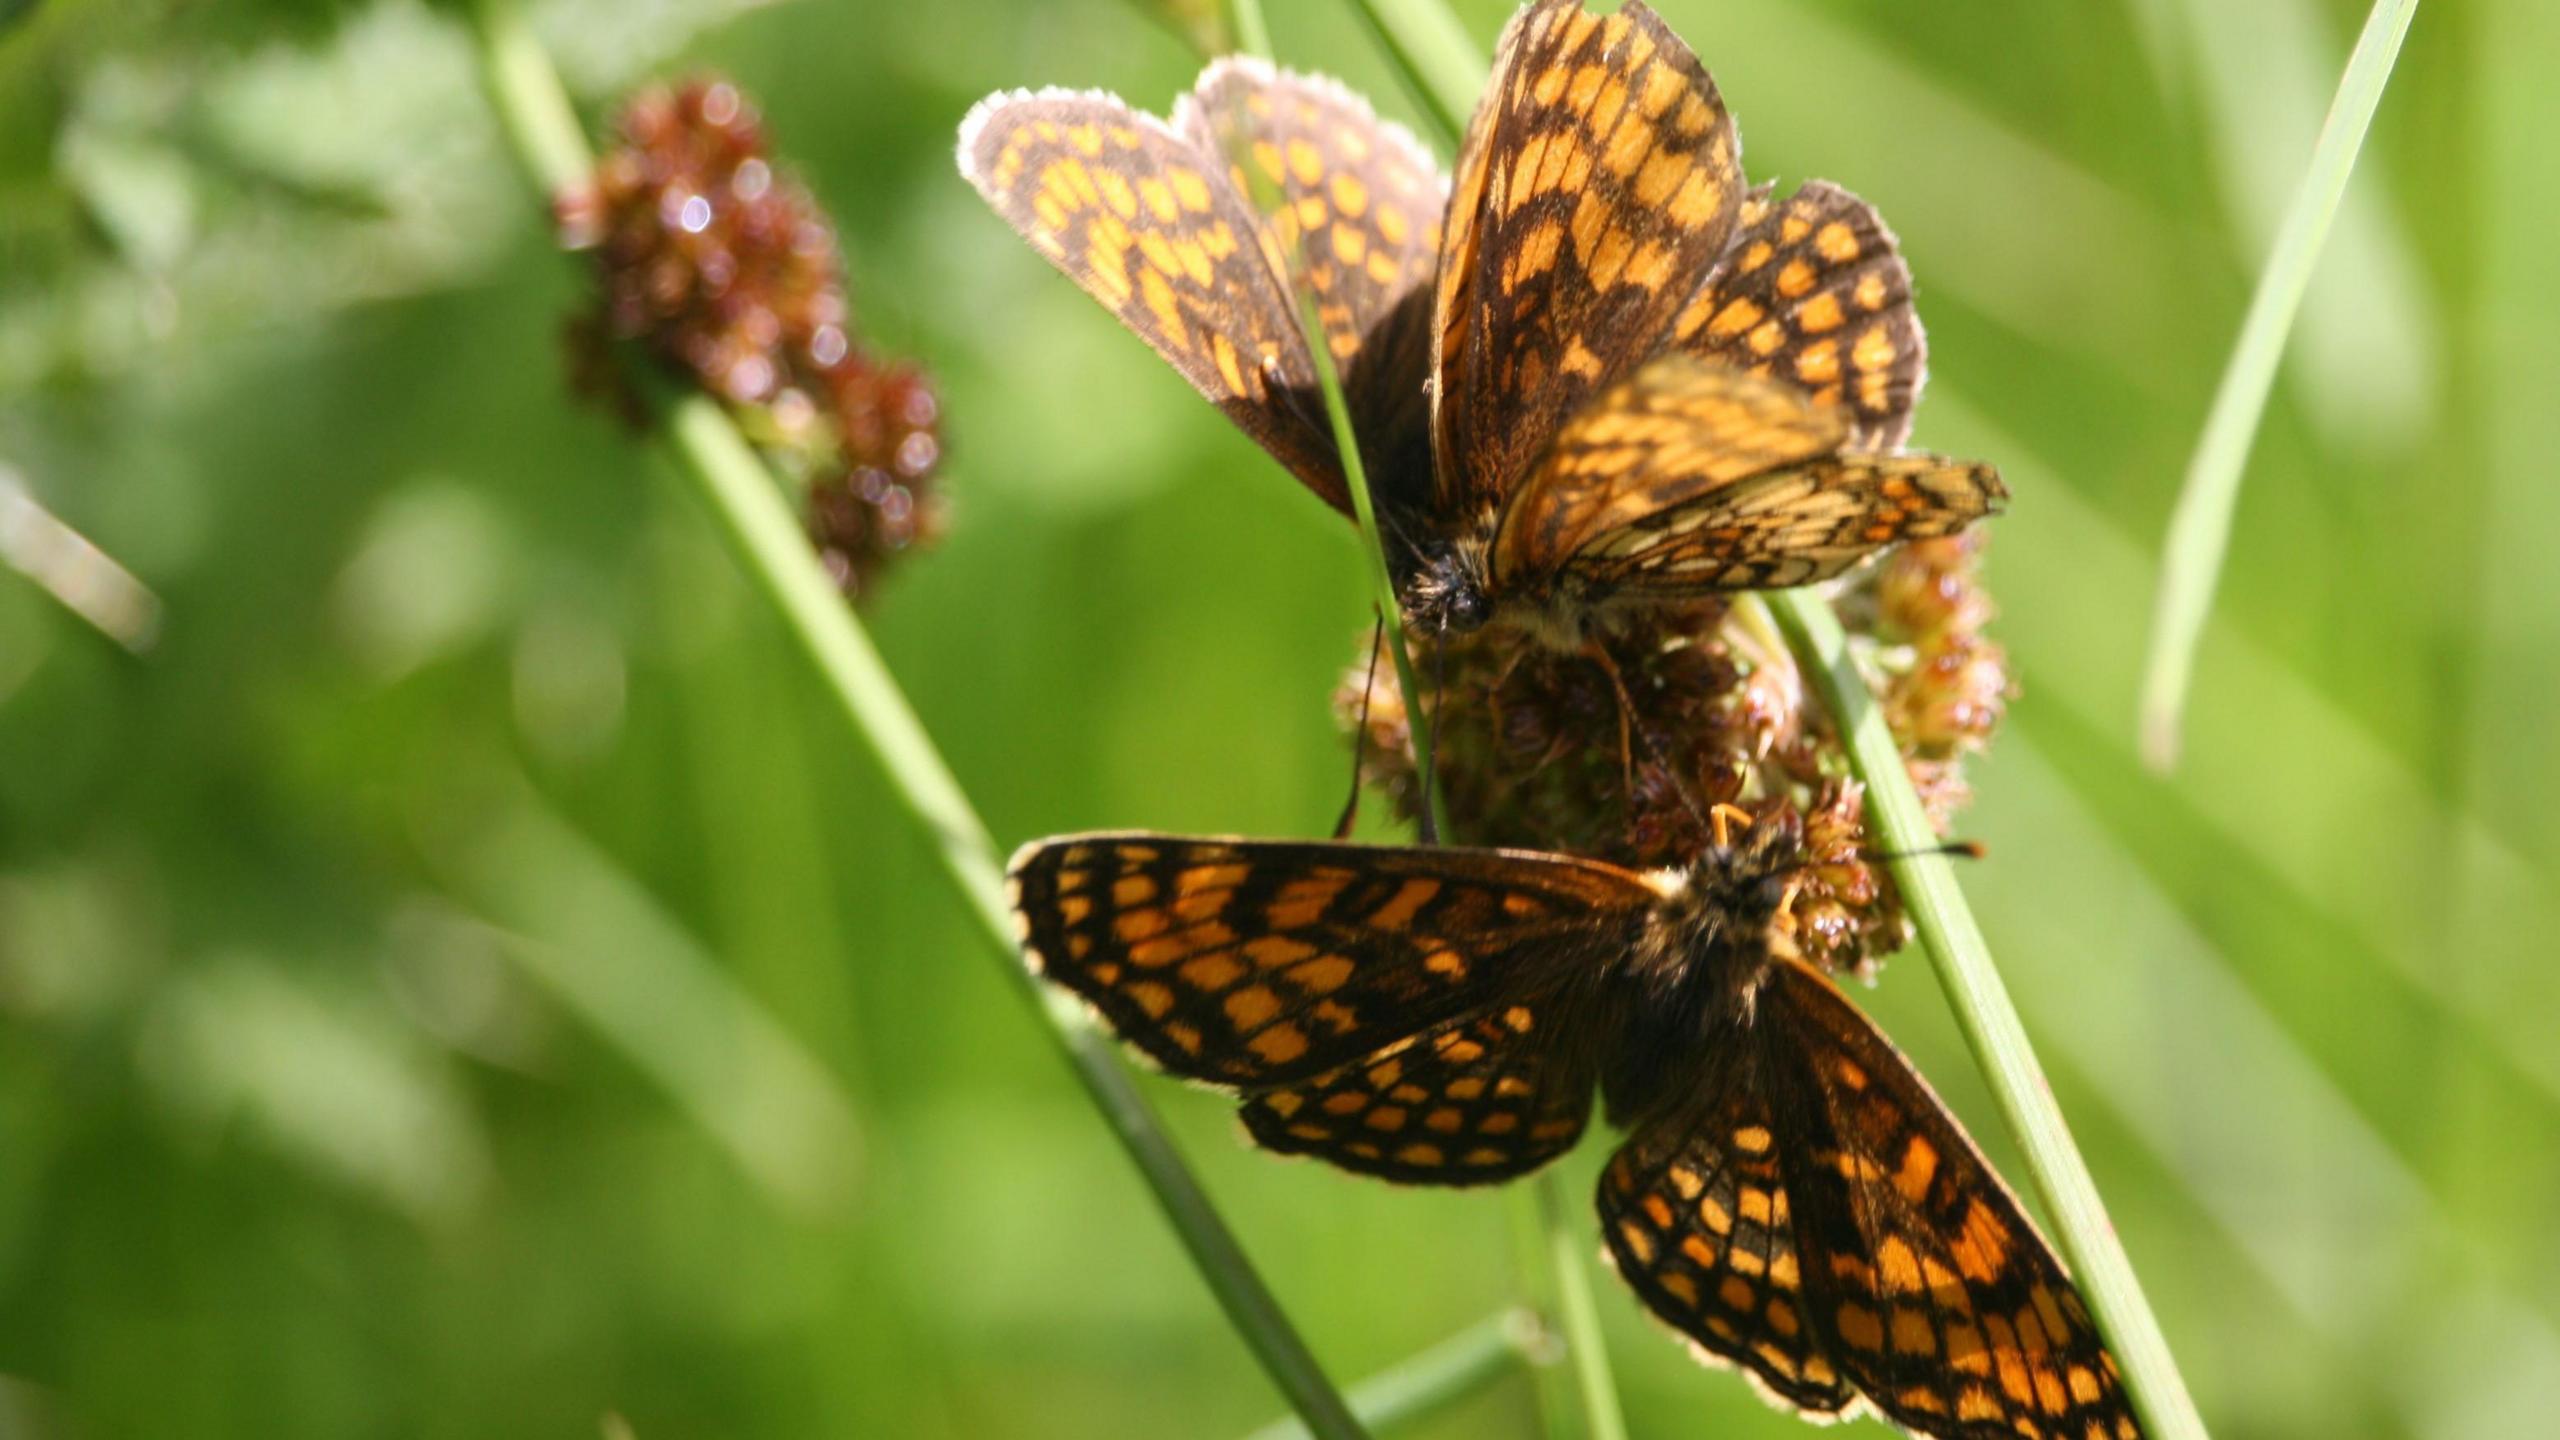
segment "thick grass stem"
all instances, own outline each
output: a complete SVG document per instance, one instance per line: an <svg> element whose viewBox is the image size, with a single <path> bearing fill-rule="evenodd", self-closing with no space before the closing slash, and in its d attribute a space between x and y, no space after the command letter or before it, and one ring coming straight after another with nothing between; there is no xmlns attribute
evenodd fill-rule
<svg viewBox="0 0 2560 1440"><path fill-rule="evenodd" d="M998 859L991 838L843 598L817 560L771 473L715 401L691 392L667 405L662 423L679 468L708 506L745 573L775 606L843 711L856 739L877 759L902 811L929 837L991 957L1047 1020L1061 1050L1146 1182L1226 1314L1311 1433L1332 1440L1359 1440L1363 1428L1313 1359L1106 1042L1068 1004L1043 994L1019 962ZM481 0L472 11L484 79L519 162L546 198L585 178L592 161L556 73L518 11L505 0Z"/></svg>

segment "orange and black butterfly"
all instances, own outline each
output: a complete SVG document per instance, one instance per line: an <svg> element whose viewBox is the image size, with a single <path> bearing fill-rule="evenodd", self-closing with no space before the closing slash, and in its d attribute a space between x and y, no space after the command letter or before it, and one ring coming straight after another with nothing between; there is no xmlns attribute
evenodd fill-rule
<svg viewBox="0 0 2560 1440"><path fill-rule="evenodd" d="M1735 129L1713 82L1686 45L1640 3L1604 18L1569 0L1537 0L1508 26L1449 186L1419 143L1335 82L1235 58L1214 62L1162 120L1101 92L1012 92L988 98L963 123L959 167L993 207L1329 505L1352 508L1293 297L1308 294L1343 381L1409 616L1427 628L1470 629L1496 616L1569 646L1608 608L1825 579L1898 540L1948 534L1998 509L2006 493L1990 466L1903 452L1926 352L1895 240L1869 205L1839 187L1813 182L1783 198L1745 185Z"/></svg>
<svg viewBox="0 0 2560 1440"><path fill-rule="evenodd" d="M1085 1000L1121 1038L1174 1075L1231 1090L1258 1145L1406 1184L1472 1185L1516 1178L1573 1148L1599 1095L1610 1122L1629 1132L1603 1174L1596 1201L1609 1257L1645 1305L1711 1361L1741 1369L1779 1403L1818 1418L1869 1408L1923 1436L2130 1440L2139 1433L2110 1356L2061 1263L1958 1123L1890 1042L1784 941L1790 883L1804 861L1800 832L1776 816L1682 870L1636 872L1601 862L1523 851L1094 834L1037 842L1014 857L1011 894L1031 968Z"/></svg>

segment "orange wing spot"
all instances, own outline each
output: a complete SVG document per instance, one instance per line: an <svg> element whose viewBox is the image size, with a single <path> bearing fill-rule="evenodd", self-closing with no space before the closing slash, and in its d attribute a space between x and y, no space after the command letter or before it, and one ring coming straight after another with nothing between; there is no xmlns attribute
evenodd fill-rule
<svg viewBox="0 0 2560 1440"><path fill-rule="evenodd" d="M1783 346L1784 332L1778 321L1772 319L1764 321L1750 332L1747 343L1754 353L1763 357L1772 355Z"/></svg>
<svg viewBox="0 0 2560 1440"><path fill-rule="evenodd" d="M1639 1264L1648 1266L1653 1262L1655 1251L1653 1237L1634 1221L1630 1219L1619 1221L1620 1237L1630 1254L1634 1256Z"/></svg>
<svg viewBox="0 0 2560 1440"><path fill-rule="evenodd" d="M1888 367L1896 357L1897 349L1887 324L1872 324L1862 332L1854 344L1851 354L1852 364L1861 371L1879 371Z"/></svg>
<svg viewBox="0 0 2560 1440"><path fill-rule="evenodd" d="M1400 1103L1410 1105L1418 1104L1429 1098L1429 1092L1417 1085L1407 1083L1396 1086L1389 1092L1389 1096Z"/></svg>
<svg viewBox="0 0 2560 1440"><path fill-rule="evenodd" d="M1530 1031L1534 1023L1534 1014L1529 1008L1521 1006L1513 1006L1506 1009L1503 1015L1504 1023L1516 1032L1525 1033Z"/></svg>
<svg viewBox="0 0 2560 1440"><path fill-rule="evenodd" d="M1370 1103L1370 1097L1358 1091L1345 1090L1329 1095L1321 1103L1321 1107L1326 1113L1337 1116L1347 1116L1363 1110Z"/></svg>
<svg viewBox="0 0 2560 1440"><path fill-rule="evenodd" d="M1350 958L1336 954L1328 954L1293 967L1288 973L1289 979L1313 994L1330 994L1349 979L1356 968Z"/></svg>
<svg viewBox="0 0 2560 1440"><path fill-rule="evenodd" d="M1882 1319L1870 1307L1854 1302L1844 1302L1835 1309L1835 1330L1843 1341L1860 1350L1880 1352L1885 1344Z"/></svg>
<svg viewBox="0 0 2560 1440"><path fill-rule="evenodd" d="M2067 1385L2073 1399L2081 1405L2095 1404L2100 1397L2100 1389L2096 1375L2087 1366L2075 1364L2069 1367L2067 1374Z"/></svg>
<svg viewBox="0 0 2560 1440"><path fill-rule="evenodd" d="M1797 299L1809 294L1816 284L1816 275L1811 265L1800 258L1794 258L1781 267L1775 282L1778 292L1786 298Z"/></svg>
<svg viewBox="0 0 2560 1440"><path fill-rule="evenodd" d="M1335 1001L1329 999L1319 1001L1312 1010L1312 1017L1326 1025L1337 1036L1349 1033L1357 1023L1357 1016L1354 1010Z"/></svg>
<svg viewBox="0 0 2560 1440"><path fill-rule="evenodd" d="M1161 1019L1170 1011L1174 1002L1173 992L1164 984L1151 980L1140 980L1129 983L1122 991L1153 1019Z"/></svg>
<svg viewBox="0 0 2560 1440"><path fill-rule="evenodd" d="M1894 1349L1903 1354L1924 1355L1934 1353L1937 1344L1935 1332L1925 1312L1914 1306L1896 1306L1890 1318Z"/></svg>
<svg viewBox="0 0 2560 1440"><path fill-rule="evenodd" d="M1747 1314L1754 1308L1757 1298L1754 1288L1740 1276L1727 1274L1719 1285L1719 1298L1732 1310Z"/></svg>
<svg viewBox="0 0 2560 1440"><path fill-rule="evenodd" d="M1755 1251L1736 1248L1727 1257L1727 1266L1736 1272L1747 1276L1758 1277L1764 1275L1767 1268L1766 1258Z"/></svg>
<svg viewBox="0 0 2560 1440"><path fill-rule="evenodd" d="M1267 908L1266 917L1273 927L1283 930L1299 929L1316 923L1351 878L1347 872L1330 871L1296 879L1285 886Z"/></svg>
<svg viewBox="0 0 2560 1440"><path fill-rule="evenodd" d="M1984 1318L1985 1331L1990 1341L1990 1349L2001 1391L2017 1404L2033 1403L2033 1391L2023 1356L2017 1347L2015 1332L2003 1317L1995 1315Z"/></svg>
<svg viewBox="0 0 2560 1440"><path fill-rule="evenodd" d="M1442 1088L1448 1097L1462 1101L1472 1101L1484 1094L1485 1080L1478 1076L1468 1076L1451 1080Z"/></svg>
<svg viewBox="0 0 2560 1440"><path fill-rule="evenodd" d="M1780 240L1782 244L1791 246L1803 240L1812 228L1810 221L1805 218L1802 207L1792 207L1780 225Z"/></svg>
<svg viewBox="0 0 2560 1440"><path fill-rule="evenodd" d="M1120 913L1113 918L1113 932L1123 942L1137 942L1162 934L1171 927L1171 916L1161 909L1149 908Z"/></svg>
<svg viewBox="0 0 2560 1440"><path fill-rule="evenodd" d="M1960 1372L1988 1378L1993 1372L1992 1361L1979 1330L1962 1320L1952 1320L1947 1325L1944 1339L1946 1356L1949 1364Z"/></svg>
<svg viewBox="0 0 2560 1440"><path fill-rule="evenodd" d="M1738 298L1726 304L1714 316L1707 328L1710 335L1717 338L1730 338L1762 323L1767 317L1765 310L1754 301Z"/></svg>
<svg viewBox="0 0 2560 1440"><path fill-rule="evenodd" d="M1698 1213L1702 1224L1710 1233L1720 1236L1728 1235L1734 1227L1733 1216L1714 1195L1706 1195L1698 1201Z"/></svg>
<svg viewBox="0 0 2560 1440"><path fill-rule="evenodd" d="M1698 1293L1695 1283L1685 1274L1674 1272L1656 1276L1656 1283L1665 1291L1675 1297L1684 1308L1695 1309L1698 1302Z"/></svg>
<svg viewBox="0 0 2560 1440"><path fill-rule="evenodd" d="M1427 1113L1424 1118L1425 1127L1439 1134L1453 1134L1463 1126L1464 1114L1457 1109L1445 1106L1436 1108Z"/></svg>
<svg viewBox="0 0 2560 1440"><path fill-rule="evenodd" d="M1857 259L1860 253L1860 247L1853 229L1844 221L1834 220L1822 226L1813 239L1815 250L1822 258L1836 265L1844 265Z"/></svg>
<svg viewBox="0 0 2560 1440"><path fill-rule="evenodd" d="M1760 1188L1744 1186L1737 1197L1737 1207L1743 1218L1759 1225L1765 1225L1770 1222L1773 1212L1770 1193Z"/></svg>
<svg viewBox="0 0 2560 1440"><path fill-rule="evenodd" d="M1647 1193L1641 1200L1641 1206L1657 1228L1667 1230L1674 1224L1674 1214L1668 1202L1659 1193Z"/></svg>
<svg viewBox="0 0 2560 1440"><path fill-rule="evenodd" d="M1412 1142L1395 1151L1395 1158L1401 1163L1420 1166L1439 1166L1445 1163L1445 1154L1439 1146L1425 1142Z"/></svg>
<svg viewBox="0 0 2560 1440"><path fill-rule="evenodd" d="M1157 968L1198 953L1231 945L1236 938L1231 929L1211 923L1193 926L1185 930L1144 940L1129 947L1128 956L1131 962L1145 968Z"/></svg>
<svg viewBox="0 0 2560 1440"><path fill-rule="evenodd" d="M1235 348L1223 333L1213 331L1210 336L1213 360L1227 394L1241 397L1247 394L1243 372Z"/></svg>
<svg viewBox="0 0 2560 1440"><path fill-rule="evenodd" d="M1202 1049L1202 1040L1197 1028L1181 1022L1167 1022L1163 1027L1163 1033L1188 1054L1198 1056Z"/></svg>
<svg viewBox="0 0 2560 1440"><path fill-rule="evenodd" d="M1532 1086L1526 1081L1514 1075L1502 1075L1495 1080L1496 1097L1517 1099L1532 1094ZM1482 1055L1482 1047L1471 1042L1460 1042L1460 1044L1442 1046L1442 1055L1459 1063L1470 1063ZM1462 1044L1467 1053L1462 1056L1458 1053Z"/></svg>
<svg viewBox="0 0 2560 1440"><path fill-rule="evenodd" d="M1440 949L1427 956L1424 963L1427 971L1454 980L1463 980L1469 971L1464 957L1457 951L1450 949Z"/></svg>
<svg viewBox="0 0 2560 1440"><path fill-rule="evenodd" d="M1206 212L1211 206L1211 194L1204 178L1196 172L1183 168L1168 169L1165 177L1175 197L1184 208L1196 212Z"/></svg>
<svg viewBox="0 0 2560 1440"><path fill-rule="evenodd" d="M1091 897L1082 895L1064 895L1059 902L1059 911L1062 921L1069 926L1081 924L1092 913L1093 905Z"/></svg>
<svg viewBox="0 0 2560 1440"><path fill-rule="evenodd" d="M1097 174L1097 185L1106 203L1125 220L1136 219L1139 206L1137 193L1124 176L1105 169Z"/></svg>
<svg viewBox="0 0 2560 1440"><path fill-rule="evenodd" d="M1713 1269L1718 1261L1716 1247L1702 1237L1691 1235L1684 1238L1681 1244L1682 1253L1703 1269Z"/></svg>
<svg viewBox="0 0 2560 1440"><path fill-rule="evenodd" d="M1313 144L1303 139L1291 139L1287 147L1287 158L1291 176L1302 186L1314 187L1322 181L1325 169L1322 155Z"/></svg>
<svg viewBox="0 0 2560 1440"><path fill-rule="evenodd" d="M1968 1387L1959 1394L1956 1406L1956 1417L1962 1421L1997 1420L2004 1412L1996 1398L1985 1389L1976 1386Z"/></svg>
<svg viewBox="0 0 2560 1440"><path fill-rule="evenodd" d="M1090 955L1093 944L1092 937L1082 933L1068 935L1067 945L1070 959L1081 962ZM1114 983L1121 969L1117 964L1106 963L1094 967L1095 978L1106 984Z"/></svg>
<svg viewBox="0 0 2560 1440"><path fill-rule="evenodd" d="M1426 876L1406 879L1393 896L1367 917L1367 924L1376 928L1400 931L1409 926L1417 913L1441 891L1442 883Z"/></svg>
<svg viewBox="0 0 2560 1440"><path fill-rule="evenodd" d="M2031 1299L2046 1332L2058 1342L2065 1340L2071 1332L2049 1286L2038 1284L2031 1293Z"/></svg>
<svg viewBox="0 0 2560 1440"><path fill-rule="evenodd" d="M1506 1135L1518 1130L1519 1116L1510 1112L1497 1112L1487 1116L1476 1126L1480 1132L1487 1135Z"/></svg>
<svg viewBox="0 0 2560 1440"><path fill-rule="evenodd" d="M1673 1165L1667 1171L1668 1177L1684 1201L1694 1201L1703 1190L1703 1179L1693 1170L1685 1166Z"/></svg>
<svg viewBox="0 0 2560 1440"><path fill-rule="evenodd" d="M1644 160L1633 181L1633 195L1638 203L1648 208L1664 206L1695 164L1689 156L1680 152L1657 150Z"/></svg>
<svg viewBox="0 0 2560 1440"><path fill-rule="evenodd" d="M1370 1110L1363 1122L1371 1128L1391 1132L1403 1129L1407 1121L1409 1113L1405 1108L1393 1105L1380 1105Z"/></svg>
<svg viewBox="0 0 2560 1440"><path fill-rule="evenodd" d="M1250 148L1254 161L1269 181L1275 184L1282 182L1286 179L1283 160L1279 148L1268 140L1255 140Z"/></svg>
<svg viewBox="0 0 2560 1440"><path fill-rule="evenodd" d="M2009 1255L2010 1233L2006 1224L1978 1198L1969 1202L1966 1216L1959 1233L1948 1247L1961 1273L1977 1283L1987 1283L1999 1277L2005 1269Z"/></svg>
<svg viewBox="0 0 2560 1440"><path fill-rule="evenodd" d="M1308 1048L1308 1042L1304 1033L1294 1024L1281 1023L1262 1030L1247 1041L1247 1047L1269 1064L1278 1065L1290 1063L1303 1056Z"/></svg>
<svg viewBox="0 0 2560 1440"><path fill-rule="evenodd" d="M1305 1097L1301 1091L1275 1091L1262 1097L1260 1101L1283 1119L1291 1118L1303 1107Z"/></svg>
<svg viewBox="0 0 2560 1440"><path fill-rule="evenodd" d="M1916 1255L1908 1242L1898 1235L1888 1235L1876 1248L1876 1263L1886 1291L1893 1294L1916 1292L1923 1288L1922 1276Z"/></svg>
<svg viewBox="0 0 2560 1440"><path fill-rule="evenodd" d="M1176 349L1188 349L1190 342L1177 300L1170 286L1159 272L1151 269L1142 274L1140 284L1145 300L1157 323L1160 336Z"/></svg>
<svg viewBox="0 0 2560 1440"><path fill-rule="evenodd" d="M1780 1252L1770 1263L1769 1278L1771 1283L1781 1289L1794 1290L1801 1284L1796 1254L1791 1249Z"/></svg>
<svg viewBox="0 0 2560 1440"><path fill-rule="evenodd" d="M1894 1177L1895 1185L1905 1198L1916 1205L1927 1196L1939 1163L1938 1150L1926 1137L1914 1134L1907 1142L1901 1164Z"/></svg>
<svg viewBox="0 0 2560 1440"><path fill-rule="evenodd" d="M1936 1390L1923 1386L1910 1386L1899 1391L1896 1397L1899 1406L1904 1409L1929 1414L1944 1414L1946 1406L1943 1398Z"/></svg>
<svg viewBox="0 0 2560 1440"><path fill-rule="evenodd" d="M1276 993L1266 986L1254 985L1236 991L1225 998L1224 1009L1231 1021L1241 1030L1255 1030L1270 1022L1279 1012L1280 1002Z"/></svg>
<svg viewBox="0 0 2560 1440"><path fill-rule="evenodd" d="M1244 974L1244 967L1226 952L1213 952L1193 959L1183 964L1177 972L1186 983L1197 989L1211 992L1223 990Z"/></svg>
<svg viewBox="0 0 2560 1440"><path fill-rule="evenodd" d="M2048 1367L2038 1366L2031 1371L2039 1405L2049 1415L2065 1415L2070 1407L2063 1382Z"/></svg>
<svg viewBox="0 0 2560 1440"><path fill-rule="evenodd" d="M1753 1125L1737 1128L1732 1135L1732 1142L1737 1149L1755 1155L1766 1153L1773 1143L1771 1134L1765 1127Z"/></svg>
<svg viewBox="0 0 2560 1440"><path fill-rule="evenodd" d="M1872 312L1882 309L1887 302L1887 287L1883 276L1879 273L1870 273L1861 277L1853 292L1854 299L1861 309Z"/></svg>
<svg viewBox="0 0 2560 1440"><path fill-rule="evenodd" d="M1809 334L1823 334L1837 328L1845 322L1845 315L1837 295L1830 292L1823 292L1804 303L1795 313L1798 327Z"/></svg>
<svg viewBox="0 0 2560 1440"><path fill-rule="evenodd" d="M1660 290L1671 278L1674 256L1668 248L1650 240L1640 247L1627 265L1623 277L1628 282L1650 291Z"/></svg>

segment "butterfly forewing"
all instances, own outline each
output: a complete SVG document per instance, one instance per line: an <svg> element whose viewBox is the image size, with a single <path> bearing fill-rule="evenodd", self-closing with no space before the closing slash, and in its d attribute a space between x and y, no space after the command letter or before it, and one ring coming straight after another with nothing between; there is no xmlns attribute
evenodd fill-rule
<svg viewBox="0 0 2560 1440"><path fill-rule="evenodd" d="M1906 439L1925 370L1925 341L1911 303L1911 279L1894 238L1872 206L1850 192L1824 182L1811 182L1781 201L1759 190L1744 204L1740 231L1715 269L1677 316L1669 343L1704 358L1784 379L1805 389L1819 403L1842 405L1851 416L1851 444L1862 449L1891 449Z"/></svg>
<svg viewBox="0 0 2560 1440"><path fill-rule="evenodd" d="M1434 432L1442 513L1460 517L1504 498L1579 404L1649 355L1731 236L1743 195L1738 143L1717 89L1688 47L1640 3L1605 17L1585 12L1575 0L1541 0L1518 15L1506 31L1490 84L1469 127L1442 246L1436 311Z"/></svg>
<svg viewBox="0 0 2560 1440"><path fill-rule="evenodd" d="M962 174L1031 245L1144 339L1201 393L1331 506L1348 514L1351 506L1339 458L1315 395L1314 373L1275 242L1234 184L1227 162L1197 140L1107 94L1052 91L1000 94L980 103L961 128L959 157Z"/></svg>
<svg viewBox="0 0 2560 1440"><path fill-rule="evenodd" d="M1527 1003L1626 944L1655 895L1639 875L1604 864L1497 851L1182 838L1134 832L1064 838L1025 848L1013 864L1014 902L1034 968L1091 1003L1117 1033L1173 1074L1247 1091L1303 1084L1447 1022Z"/></svg>
<svg viewBox="0 0 2560 1440"><path fill-rule="evenodd" d="M1762 1001L1763 1023L1775 1028L1762 1051L1769 1084L1796 1096L1794 1132L1780 1152L1796 1219L1807 1323L1822 1337L1836 1366L1888 1417L1910 1430L1939 1437L2022 1437L2032 1440L2134 1440L2140 1433L2110 1356L2060 1262L1975 1146L1901 1054L1823 976L1790 961L1779 968Z"/></svg>
<svg viewBox="0 0 2560 1440"><path fill-rule="evenodd" d="M1570 1150L1586 1126L1593 1095L1592 1073L1572 1000L1561 991L1515 999L1495 1011L1448 1023L1304 1084L1247 1095L1241 1115L1255 1142L1278 1153L1311 1155L1342 1168L1402 1183L1460 1185L1492 1183L1526 1174Z"/></svg>
<svg viewBox="0 0 2560 1440"><path fill-rule="evenodd" d="M1798 1411L1835 1415L1852 1406L1856 1395L1833 1364L1807 1317L1795 1216L1776 1150L1783 1136L1748 1064L1729 1055L1710 1062L1720 1074L1703 1109L1683 1112L1680 1124L1642 1128L1616 1154L1602 1176L1597 1202L1605 1250L1618 1272L1652 1313L1717 1361L1745 1370L1767 1391Z"/></svg>

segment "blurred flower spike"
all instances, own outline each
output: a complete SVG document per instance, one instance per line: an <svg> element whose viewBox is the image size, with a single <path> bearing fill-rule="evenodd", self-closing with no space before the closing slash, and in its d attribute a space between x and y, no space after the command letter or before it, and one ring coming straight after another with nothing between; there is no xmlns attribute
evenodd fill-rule
<svg viewBox="0 0 2560 1440"><path fill-rule="evenodd" d="M729 81L710 78L641 90L626 104L589 187L559 197L556 216L563 246L592 256L599 285L595 308L570 324L574 381L637 423L646 415L616 358L616 347L636 346L732 408L745 428L803 479L807 528L830 572L849 597L868 598L892 557L939 534L942 502L929 486L942 458L940 401L921 368L868 353L852 332L843 259L832 229L807 191L772 163L760 117Z"/></svg>
<svg viewBox="0 0 2560 1440"><path fill-rule="evenodd" d="M1871 861L1860 789L1830 718L1810 703L1793 659L1758 607L1713 600L1627 613L1579 653L1548 650L1494 626L1463 636L1414 635L1419 670L1438 673L1436 778L1456 842L1566 851L1638 866L1682 865L1716 839L1712 806L1730 804L1800 840L1802 865L1779 937L1831 972L1867 977L1908 938L1900 901L1885 870ZM1834 598L1863 670L1880 699L1932 820L1943 834L1969 798L1962 762L1990 741L2014 689L2002 650L1981 633L1995 611L1978 578L1979 531L1900 548L1838 587ZM1336 699L1346 724L1366 713L1362 775L1408 817L1419 804L1404 706L1391 671L1369 665L1365 653Z"/></svg>

